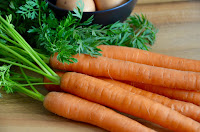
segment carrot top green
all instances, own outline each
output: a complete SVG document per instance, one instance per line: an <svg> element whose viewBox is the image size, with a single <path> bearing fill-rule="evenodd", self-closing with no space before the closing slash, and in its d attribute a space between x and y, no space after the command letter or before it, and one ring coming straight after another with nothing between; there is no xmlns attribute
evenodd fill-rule
<svg viewBox="0 0 200 132"><path fill-rule="evenodd" d="M0 18L0 25L1 35L3 39L4 37L4 42L0 41L0 48L2 52L0 52L0 57L1 55L0 61L3 65L0 68L0 84L3 89L4 90L8 93L18 92L23 93L33 98L38 100L43 101L44 97L43 95L38 92L34 86L35 85L39 85L38 83L34 83L30 82L29 77L25 73L23 69L27 69L42 75L50 79L55 84L59 84L60 82L60 77L42 60L47 58L43 55L35 51L24 39L14 28L14 26L10 23L11 19L11 16L7 16L5 20L1 15ZM21 72L24 79L19 80L19 74L10 72L12 64L14 66L20 67ZM27 82L24 84L18 82L23 80ZM32 88L30 89L26 88L26 86L30 86ZM45 83L41 83L39 84L43 84ZM15 79L18 78L18 80Z"/></svg>

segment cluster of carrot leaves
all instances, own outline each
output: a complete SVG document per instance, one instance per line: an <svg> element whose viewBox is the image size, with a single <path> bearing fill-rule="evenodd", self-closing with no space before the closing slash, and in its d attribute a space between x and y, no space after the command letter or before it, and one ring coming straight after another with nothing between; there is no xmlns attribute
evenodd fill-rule
<svg viewBox="0 0 200 132"><path fill-rule="evenodd" d="M157 30L152 23L148 21L146 17L142 14L140 15L136 14L131 16L124 22L118 22L105 26L100 25L96 24L92 24L93 20L93 16L86 21L82 22L83 12L82 12L84 5L83 1L80 0L77 5L78 9L74 9L74 12L69 12L67 16L61 19L56 18L56 16L53 11L49 8L47 3L43 0L26 0L22 1L18 0L9 0L5 2L2 0L0 0L0 4L1 14L5 15L12 14L13 20L12 22L15 26L17 31L27 40L30 45L36 45L42 49L44 53L50 55L58 52L58 59L63 62L70 63L76 62L78 61L71 56L78 53L82 53L87 54L94 56L101 55L97 46L101 44L110 45L115 45L133 47L145 50L149 50L151 45L153 45L156 39Z"/></svg>

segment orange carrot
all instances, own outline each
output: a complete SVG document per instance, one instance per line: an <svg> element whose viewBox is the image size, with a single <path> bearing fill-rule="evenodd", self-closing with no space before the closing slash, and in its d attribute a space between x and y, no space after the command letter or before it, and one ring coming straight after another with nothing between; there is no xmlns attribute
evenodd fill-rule
<svg viewBox="0 0 200 132"><path fill-rule="evenodd" d="M122 80L138 82L142 82L148 84L150 84L172 88L191 90L196 90L196 91L200 90L200 74L196 72L181 71L179 70L170 69L157 67L126 61L113 59L99 56L98 58L91 57L83 54L72 56L78 59L78 63L74 63L69 65L65 63L64 64L58 61L57 58L57 54L55 54L50 60L50 64L53 68L62 70L80 72L78 73L83 73L94 76L100 76L112 78L116 80Z"/></svg>
<svg viewBox="0 0 200 132"><path fill-rule="evenodd" d="M143 90L137 88L127 84L117 81L106 78L98 78L100 79L115 85L120 87L126 90L136 94L141 95L159 103L160 103L174 110L179 112L180 113L197 121L200 122L200 107L197 106L191 103L187 103L182 101L174 100L168 98L160 95L156 94ZM50 85L49 84L48 89L52 89L49 91L60 91L61 89L58 84L56 87L54 85ZM65 73L63 72L64 73L59 73L59 75L63 75ZM45 78L46 82L50 82L47 78L46 80Z"/></svg>
<svg viewBox="0 0 200 132"><path fill-rule="evenodd" d="M159 86L151 85L142 83L130 82L125 82L127 83L141 89L151 92L159 94L170 98L173 99L179 100L192 103L197 105L200 106L200 92L191 91L175 89L167 88Z"/></svg>
<svg viewBox="0 0 200 132"><path fill-rule="evenodd" d="M138 94L148 98L152 100L162 104L168 107L177 111L182 114L195 120L199 122L200 122L200 107L195 105L194 104L181 101L169 99L169 98L156 94L143 90L137 88L127 84L117 81L109 79L104 78L100 78L105 81L113 84L127 90L136 94Z"/></svg>
<svg viewBox="0 0 200 132"><path fill-rule="evenodd" d="M111 46L105 45L101 45L97 48L99 48L103 51L101 52L103 56L110 58L122 60L145 64L153 66L162 67L171 69L175 69L185 71L189 71L200 72L200 60L195 60L182 58L165 55L151 52L139 49L126 47L118 46Z"/></svg>
<svg viewBox="0 0 200 132"><path fill-rule="evenodd" d="M150 121L169 129L176 131L200 131L200 124L197 122L161 104L153 101L140 95L135 94L121 88L112 84L96 78L86 75L78 73L70 72L68 72L63 75L61 79L61 83L60 85L61 89L67 92L88 100L97 103L104 105L125 113Z"/></svg>
<svg viewBox="0 0 200 132"><path fill-rule="evenodd" d="M52 112L56 114L72 120L79 121L95 125L109 131L132 132L134 129L134 131L143 132L152 132L155 130L152 130L131 119L116 112L110 109L98 104L94 103L66 93L53 92L49 92L45 98L44 102L44 106L47 110Z"/></svg>

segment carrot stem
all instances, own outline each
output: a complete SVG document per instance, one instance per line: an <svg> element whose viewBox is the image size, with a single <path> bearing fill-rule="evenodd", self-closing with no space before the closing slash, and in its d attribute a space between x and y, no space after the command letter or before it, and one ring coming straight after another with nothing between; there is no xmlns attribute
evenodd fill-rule
<svg viewBox="0 0 200 132"><path fill-rule="evenodd" d="M27 79L31 82L38 82L42 83L43 81L43 79L41 78L29 78ZM10 76L11 80L16 81L24 81L24 78L15 77L11 77Z"/></svg>
<svg viewBox="0 0 200 132"><path fill-rule="evenodd" d="M13 48L21 47L21 45L7 37L1 34L0 35L1 38L5 39L7 41L15 45L17 45L14 47ZM44 55L37 52L38 55L46 62L49 62L45 60L48 60L48 58ZM18 48L18 50L21 50L20 52L20 54L21 52L25 52L25 51L19 48ZM17 47L16 47L17 46ZM27 53L26 54L27 54Z"/></svg>
<svg viewBox="0 0 200 132"><path fill-rule="evenodd" d="M26 59L22 56L10 48L6 46L1 43L0 42L0 47L11 53L15 56L19 58L24 62L30 66L40 71L42 70L34 64L28 60Z"/></svg>
<svg viewBox="0 0 200 132"><path fill-rule="evenodd" d="M13 44L17 46L21 47L18 43L5 36L1 34L0 33L0 37Z"/></svg>
<svg viewBox="0 0 200 132"><path fill-rule="evenodd" d="M22 67L24 68L32 71L40 74L47 77L48 78L53 82L54 82L59 85L60 83L60 77L58 76L52 76L43 72L37 70L33 68L29 67L25 65L20 64L18 63L3 59L0 58L0 62L2 62L10 64L17 66Z"/></svg>
<svg viewBox="0 0 200 132"><path fill-rule="evenodd" d="M28 84L21 84L19 85L24 87L26 86L30 86L33 85L31 86L36 85L55 85L55 83L32 83Z"/></svg>
<svg viewBox="0 0 200 132"><path fill-rule="evenodd" d="M57 76L57 74L42 60L38 55L30 46L23 38L13 27L13 26L0 16L0 20L2 24L3 28L4 30L5 28L5 32L9 34L7 35L11 35L9 36L11 37L20 44L21 48L22 46L24 50L27 51L27 52L32 58L40 67L43 71L44 69L44 72L48 74L53 76Z"/></svg>
<svg viewBox="0 0 200 132"><path fill-rule="evenodd" d="M43 102L45 97L41 94L40 93L36 93L30 90L29 90L26 88L22 86L19 85L21 84L17 84L17 83L13 81L8 79L9 81L15 85L15 87L13 89L18 92L21 93L22 93L39 101L42 101Z"/></svg>
<svg viewBox="0 0 200 132"><path fill-rule="evenodd" d="M16 91L24 94L30 97L39 101L43 102L45 97L41 94L36 93L30 90L28 90L28 89L21 86L16 86L19 88L14 88Z"/></svg>
<svg viewBox="0 0 200 132"><path fill-rule="evenodd" d="M33 85L34 84L31 84L30 80L29 80L24 71L22 67L20 67L21 72L27 82L30 86L34 92L39 94L39 93Z"/></svg>

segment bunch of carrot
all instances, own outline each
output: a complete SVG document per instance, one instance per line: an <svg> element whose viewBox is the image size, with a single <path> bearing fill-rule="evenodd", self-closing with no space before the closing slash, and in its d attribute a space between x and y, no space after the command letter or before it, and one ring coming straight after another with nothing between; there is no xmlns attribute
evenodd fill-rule
<svg viewBox="0 0 200 132"><path fill-rule="evenodd" d="M23 69L27 69L38 74L42 75L52 81L51 85L52 84L60 85L63 89L63 91L67 91L67 88L70 88L68 84L74 75L80 79L84 79L78 73L76 74L67 73L60 77L46 64L48 59L44 54L41 54L35 51L26 41L14 28L14 27L11 23L11 16L6 16L5 20L0 14L0 38L4 40L0 42L0 63L2 64L0 67L0 88L8 93L18 92L26 95L39 101L43 102L44 107L48 110L56 114L64 117L70 119L83 122L92 124L102 128L109 131L120 131L120 132L143 131L148 132L155 131L127 117L116 112L115 111L100 104L98 104L98 101L90 101L86 98L82 98L67 93L61 92L50 92L45 96L38 91L34 86L39 85L48 84L46 83L41 83L41 80L27 75L26 74ZM22 73L18 73L14 71L11 71L11 66L19 67ZM77 80L82 88L87 88L84 83L88 83L88 80L80 83L80 80ZM71 89L75 89L77 87L71 83ZM196 121L192 123L195 125L194 129L197 129ZM87 89L81 91L77 90L82 93L86 93ZM106 96L111 95L108 93L106 93ZM119 101L117 100L113 100L109 102L115 101ZM97 92L98 96L101 93ZM104 97L100 95L99 98ZM94 100L98 98L93 98ZM93 87L91 87L94 91Z"/></svg>
<svg viewBox="0 0 200 132"><path fill-rule="evenodd" d="M70 71L72 72L58 73L61 78L60 85L46 85L45 87L50 90L57 91L67 92L95 103L106 106L124 113L139 117L157 124L174 131L200 131L200 112L199 101L200 79L198 66L200 61L190 60L157 54L137 49L124 47L112 46L105 46L103 45L98 47L102 50L102 56L97 57L97 58L82 54L73 56L78 59L78 63L68 64L62 63L57 60L57 54L51 57L50 62L50 66L53 68L65 71ZM46 77L43 81L50 82ZM174 94L170 96L170 92L174 92ZM163 94L167 97L157 94ZM149 59L154 58L155 55L156 59ZM182 95L186 95L183 98ZM91 116L96 116L92 114ZM126 125L125 127L130 127Z"/></svg>
<svg viewBox="0 0 200 132"><path fill-rule="evenodd" d="M92 124L110 131L130 132L135 131L141 132L146 131L155 131L123 115L116 112L112 109L144 119L157 124L174 131L185 131L196 132L200 131L199 114L199 106L184 102L172 100L168 98L140 90L128 85L121 84L118 82L110 82L113 80L106 80L105 77L117 80L131 82L142 83L159 87L166 87L176 89L181 89L198 91L200 89L199 78L199 74L196 72L190 72L150 66L129 61L120 60L116 58L114 59L107 57L100 57L94 58L83 54L74 56L74 57L78 59L78 63L69 64L58 62L56 53L50 60L50 65L54 68L67 71L73 71L58 75L48 66L44 60L48 60L44 55L35 51L14 28L14 26L10 23L11 17L7 15L6 19L0 16L0 28L3 34L0 34L0 36L4 41L0 42L1 57L0 62L7 65L1 65L1 81L0 86L8 93L17 92L22 93L35 99L43 102L44 107L48 110L54 113L67 118ZM26 75L23 69L27 69L42 75L51 81L53 83L33 83L34 78ZM42 84L49 84L48 88L63 92L51 92L44 96L33 86ZM21 71L20 78L17 73L10 72L10 67L13 65L19 67ZM104 77L104 79L98 78L96 77ZM25 87L30 85L30 89ZM121 49L124 47L116 47Z"/></svg>

